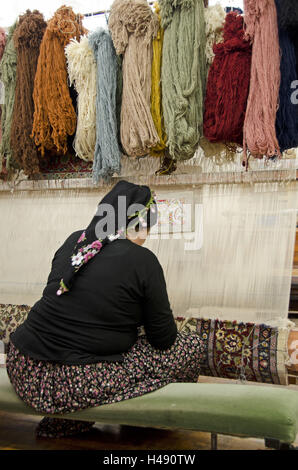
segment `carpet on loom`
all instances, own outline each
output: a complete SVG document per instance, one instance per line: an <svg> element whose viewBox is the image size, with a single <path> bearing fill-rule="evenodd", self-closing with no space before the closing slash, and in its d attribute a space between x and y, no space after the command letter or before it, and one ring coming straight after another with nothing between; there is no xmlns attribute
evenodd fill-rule
<svg viewBox="0 0 298 470"><path fill-rule="evenodd" d="M251 46L249 42L244 39L243 17L234 12L227 14L224 26L224 38L223 42L215 44L213 48L215 57L209 71L205 101L204 120L204 135L210 142L232 142L241 146L243 141L243 127L249 90L251 61Z"/></svg>
<svg viewBox="0 0 298 470"><path fill-rule="evenodd" d="M159 137L159 141L156 146L150 149L150 155L155 156L162 156L166 147L167 136L166 135L164 125L164 121L162 109L162 100L161 77L162 51L163 45L164 31L160 24L161 20L160 15L160 9L158 3L155 3L155 12L157 15L159 23L159 29L156 36L153 40L152 74L151 97L151 112L154 124Z"/></svg>
<svg viewBox="0 0 298 470"><path fill-rule="evenodd" d="M205 8L204 13L205 18L206 40L206 60L208 70L214 59L214 53L213 48L214 44L218 43L223 41L223 30L225 19L226 14L222 6L218 3L216 4Z"/></svg>
<svg viewBox="0 0 298 470"><path fill-rule="evenodd" d="M35 79L33 95L34 103L34 118L32 132L31 136L43 156L46 150L59 154L66 154L68 146L68 138L74 134L76 129L77 119L76 112L74 108L68 84L67 66L65 52L65 46L70 43L71 38L76 38L78 41L87 31L83 28L81 15L76 15L71 8L64 5L57 10L54 15L48 22L46 30L40 47L40 51Z"/></svg>
<svg viewBox="0 0 298 470"><path fill-rule="evenodd" d="M24 170L25 175L39 174L39 159L37 147L30 136L32 129L34 109L33 95L34 83L41 42L47 25L42 14L37 10L32 11L27 10L25 14L20 16L13 38L17 55L16 84L14 106L12 118L11 133L11 146L13 153L14 166Z"/></svg>

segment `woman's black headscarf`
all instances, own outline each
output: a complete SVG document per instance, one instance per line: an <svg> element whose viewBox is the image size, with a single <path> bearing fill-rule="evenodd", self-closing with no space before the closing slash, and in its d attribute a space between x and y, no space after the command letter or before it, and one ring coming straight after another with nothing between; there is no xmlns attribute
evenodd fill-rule
<svg viewBox="0 0 298 470"><path fill-rule="evenodd" d="M148 186L137 185L126 181L120 181L114 187L100 202L95 215L88 226L82 233L74 246L73 253L71 257L70 262L60 282L60 287L56 295L60 295L70 290L75 276L79 269L100 252L107 243L111 243L118 238L125 238L128 228L149 228L156 224L157 220L157 213L156 202L153 194Z"/></svg>

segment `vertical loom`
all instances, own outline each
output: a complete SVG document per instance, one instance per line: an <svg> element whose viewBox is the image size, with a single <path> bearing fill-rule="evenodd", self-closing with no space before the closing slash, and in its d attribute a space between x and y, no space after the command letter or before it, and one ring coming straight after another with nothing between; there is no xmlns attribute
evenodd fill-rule
<svg viewBox="0 0 298 470"><path fill-rule="evenodd" d="M287 321L294 248L297 204L296 159L286 159L262 168L263 162L252 162L252 168L248 172L235 170L237 162L218 167L218 172L205 172L204 164L208 171L213 162L202 159L199 153L190 161L179 165L176 173L170 176L152 176L154 167L159 164L154 157L137 160L124 159L121 177L142 184L148 184L156 191L161 213L170 215L171 221L168 227L162 222L158 234L153 232L145 244L156 253L164 269L170 299L175 316L193 316L231 320L281 324ZM93 215L102 196L110 189L111 185L95 186L89 177L84 179L23 181L12 191L7 183L0 183L0 199L2 222L5 229L2 233L0 279L0 303L33 304L40 296L46 282L51 260L58 247L72 231L82 229Z"/></svg>

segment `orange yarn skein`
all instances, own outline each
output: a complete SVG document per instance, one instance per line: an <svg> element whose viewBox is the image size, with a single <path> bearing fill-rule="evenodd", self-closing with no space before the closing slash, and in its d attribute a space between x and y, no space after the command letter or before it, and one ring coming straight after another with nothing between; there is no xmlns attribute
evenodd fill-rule
<svg viewBox="0 0 298 470"><path fill-rule="evenodd" d="M71 7L62 6L55 12L54 16L50 19L41 44L39 57L35 79L33 96L34 102L34 119L31 137L34 138L35 143L39 148L43 156L46 149L58 154L67 152L67 137L73 135L76 129L76 113L72 103L68 85L68 80L66 58L64 48L69 43L72 38L80 39L80 36L87 32L82 25L82 16L74 13Z"/></svg>
<svg viewBox="0 0 298 470"><path fill-rule="evenodd" d="M244 124L244 136L243 143L244 157L243 164L247 165L247 150L253 156L260 159L264 156L271 157L276 155L281 156L275 128L276 116L279 103L280 73L280 54L276 7L274 0L244 0L244 8L245 14L244 19L246 27L246 36L252 43L252 56L250 88Z"/></svg>

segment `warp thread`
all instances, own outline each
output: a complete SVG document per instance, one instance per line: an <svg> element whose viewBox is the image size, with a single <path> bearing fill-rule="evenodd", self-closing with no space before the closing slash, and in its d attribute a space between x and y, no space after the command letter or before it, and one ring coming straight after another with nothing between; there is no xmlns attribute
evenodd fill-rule
<svg viewBox="0 0 298 470"><path fill-rule="evenodd" d="M277 16L274 0L244 0L244 6L245 14L244 19L246 27L246 38L252 42L252 59L250 88L244 124L243 153L243 163L247 169L248 161L247 151L256 158L281 156L275 128L276 116L278 105L280 82L280 61Z"/></svg>
<svg viewBox="0 0 298 470"><path fill-rule="evenodd" d="M1 27L0 28L0 62L2 58L4 53L6 42L6 34L5 30Z"/></svg>
<svg viewBox="0 0 298 470"><path fill-rule="evenodd" d="M225 19L226 14L222 6L218 2L217 4L207 7L204 12L205 19L206 37L206 55L207 67L209 68L212 63L214 59L214 53L213 48L214 44L218 43L223 41L223 30Z"/></svg>
<svg viewBox="0 0 298 470"><path fill-rule="evenodd" d="M39 173L39 161L37 149L31 137L34 109L33 95L34 83L41 42L47 25L42 14L37 10L31 11L27 10L25 14L20 16L18 24L14 33L14 42L17 53L16 85L14 106L11 129L11 146L13 153L14 166L24 170L24 173L29 176Z"/></svg>
<svg viewBox="0 0 298 470"><path fill-rule="evenodd" d="M6 43L6 35L5 31L1 26L0 28L0 61L1 61L4 51ZM2 107L2 101L0 104L0 141L1 143L2 135L1 121ZM3 89L1 88L0 92L1 94L1 99L2 97ZM2 87L2 85L0 82L0 86Z"/></svg>
<svg viewBox="0 0 298 470"><path fill-rule="evenodd" d="M67 67L64 47L69 43L72 38L80 39L80 36L87 32L82 25L82 19L81 15L76 15L71 8L64 5L57 10L54 15L49 21L41 44L35 80L33 96L35 109L32 136L43 157L46 149L58 154L67 152L67 137L75 133L77 120L68 85Z"/></svg>
<svg viewBox="0 0 298 470"><path fill-rule="evenodd" d="M16 79L17 55L13 39L13 35L17 25L16 21L9 29L6 46L2 58L0 65L0 76L4 86L5 94L4 104L2 106L2 115L1 119L2 137L0 151L0 173L7 173L10 169L12 151L10 143L11 129L13 111L15 95Z"/></svg>
<svg viewBox="0 0 298 470"><path fill-rule="evenodd" d="M127 155L134 157L140 157L148 154L151 148L156 146L159 141L159 137L155 128L150 109L152 55L152 39L156 36L158 29L158 19L151 9L146 0L115 0L111 8L108 24L117 55L123 54L122 70L123 74L123 85L121 115L121 125L120 132L122 145Z"/></svg>
<svg viewBox="0 0 298 470"><path fill-rule="evenodd" d="M204 122L204 135L210 142L231 142L236 143L241 146L243 141L243 127L249 89L251 61L251 46L249 42L244 39L243 20L242 16L235 12L227 13L224 28L224 41L214 45L214 49L215 57L209 71L205 101Z"/></svg>
<svg viewBox="0 0 298 470"><path fill-rule="evenodd" d="M162 103L166 134L168 138L167 142L170 156L173 160L186 160L192 158L198 146L199 140L203 132L203 109L206 81L206 59L205 55L206 43L206 37L203 0L160 0L161 22L164 32L163 55L161 78L162 82Z"/></svg>
<svg viewBox="0 0 298 470"><path fill-rule="evenodd" d="M99 28L89 35L89 43L94 55L96 61L97 75L96 115L96 142L93 165L93 181L97 183L100 177L107 180L115 173L120 173L121 167L121 153L118 145L118 141L117 137L118 133L117 126L116 103L117 80L118 68L117 58L111 37L108 31L102 28Z"/></svg>
<svg viewBox="0 0 298 470"><path fill-rule="evenodd" d="M281 79L279 94L279 106L276 118L276 130L281 152L289 149L298 147L298 105L291 100L291 96L293 92L291 85L297 78L296 71L296 58L294 46L287 31L283 27L281 23L282 18L281 13L285 5L279 0L275 0L279 27L279 41L281 53L280 71Z"/></svg>
<svg viewBox="0 0 298 470"><path fill-rule="evenodd" d="M153 47L152 70L151 102L151 112L153 120L159 139L159 143L150 150L150 155L159 157L163 155L166 147L167 136L166 136L162 111L162 101L161 78L161 74L162 52L164 32L160 24L161 20L160 15L160 8L157 2L154 5L156 15L157 15L159 23L159 29L156 38L153 39Z"/></svg>
<svg viewBox="0 0 298 470"><path fill-rule="evenodd" d="M77 103L77 125L75 138L73 144L76 154L80 158L86 161L93 161L95 148L96 138L96 81L97 77L96 73L96 64L93 52L89 44L87 36L81 38L80 42L75 39L71 39L70 43L65 47L65 51L67 62L69 82L74 85L78 94Z"/></svg>

